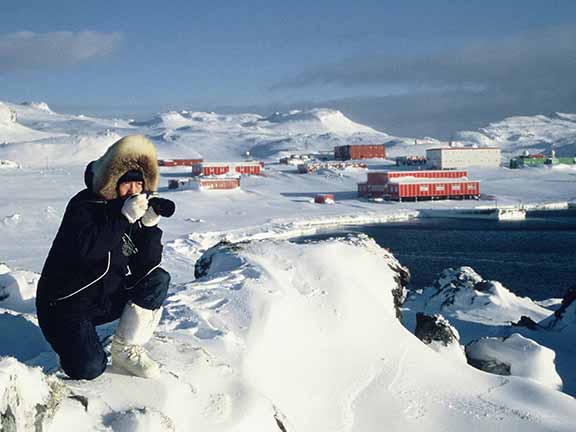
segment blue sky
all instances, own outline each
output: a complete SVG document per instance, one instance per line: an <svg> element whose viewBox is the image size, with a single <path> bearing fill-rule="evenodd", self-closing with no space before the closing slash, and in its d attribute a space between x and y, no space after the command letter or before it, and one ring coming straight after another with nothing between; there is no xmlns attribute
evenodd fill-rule
<svg viewBox="0 0 576 432"><path fill-rule="evenodd" d="M393 133L445 135L452 129L477 127L500 116L576 109L576 88L571 82L576 70L576 1L561 1L447 1L295 1L289 2L253 1L238 2L156 1L85 2L20 0L3 5L0 20L0 101L42 100L63 111L94 113L103 115L152 113L170 108L202 110L259 111L317 106L336 107L352 118Z"/></svg>

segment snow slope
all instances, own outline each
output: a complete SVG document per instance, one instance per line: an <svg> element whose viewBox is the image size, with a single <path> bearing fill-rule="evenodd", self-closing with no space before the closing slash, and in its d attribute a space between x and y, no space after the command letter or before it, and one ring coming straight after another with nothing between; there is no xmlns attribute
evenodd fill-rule
<svg viewBox="0 0 576 432"><path fill-rule="evenodd" d="M465 364L444 358L409 333L396 318L392 292L396 286L395 273L388 265L388 254L367 238L350 238L298 245L284 241L260 241L224 247L212 254L212 261L197 281L174 286L167 302L159 334L149 346L154 356L162 362L164 375L156 381L118 375L113 370L92 382L65 382L68 396L62 399L47 430L66 430L73 420L76 430L122 430L149 425L165 430L233 431L256 430L373 431L383 429L395 431L486 431L496 429L515 431L572 431L575 399L526 379L485 374ZM23 396L42 379L36 372L18 369L13 365L6 372L24 377L17 386ZM16 409L34 411L28 403Z"/></svg>

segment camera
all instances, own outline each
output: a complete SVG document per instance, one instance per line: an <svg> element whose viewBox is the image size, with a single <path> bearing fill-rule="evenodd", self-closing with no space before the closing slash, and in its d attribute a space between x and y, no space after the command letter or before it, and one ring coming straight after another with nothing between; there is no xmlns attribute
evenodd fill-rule
<svg viewBox="0 0 576 432"><path fill-rule="evenodd" d="M174 202L168 199L162 198L155 196L151 196L148 200L149 207L152 207L155 213L163 217L171 217L175 212L176 207Z"/></svg>

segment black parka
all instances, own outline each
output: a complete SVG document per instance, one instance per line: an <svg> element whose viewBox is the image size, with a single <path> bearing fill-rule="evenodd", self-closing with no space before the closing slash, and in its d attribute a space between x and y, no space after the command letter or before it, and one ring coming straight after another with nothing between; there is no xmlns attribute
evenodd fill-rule
<svg viewBox="0 0 576 432"><path fill-rule="evenodd" d="M157 226L145 227L138 221L131 225L121 211L124 201L120 199L104 200L88 188L80 192L69 201L63 219L44 266L38 286L36 303L39 311L74 316L83 316L87 317L105 314L110 306L110 297L119 290L132 286L160 264L162 252L161 238L162 232ZM122 253L123 238L127 234L139 252L129 257Z"/></svg>

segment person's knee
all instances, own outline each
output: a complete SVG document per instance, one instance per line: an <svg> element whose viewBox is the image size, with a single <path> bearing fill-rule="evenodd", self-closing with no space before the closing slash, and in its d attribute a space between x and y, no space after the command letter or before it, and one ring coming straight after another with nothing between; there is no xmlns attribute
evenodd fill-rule
<svg viewBox="0 0 576 432"><path fill-rule="evenodd" d="M149 274L139 285L136 289L132 301L136 304L146 309L154 310L159 308L163 303L166 298L171 278L169 273L162 268L158 267Z"/></svg>
<svg viewBox="0 0 576 432"><path fill-rule="evenodd" d="M86 361L80 362L67 362L69 363L62 362L61 366L65 373L72 379L81 380L79 379L88 380L92 380L103 374L107 365L107 361L106 354L103 352Z"/></svg>

